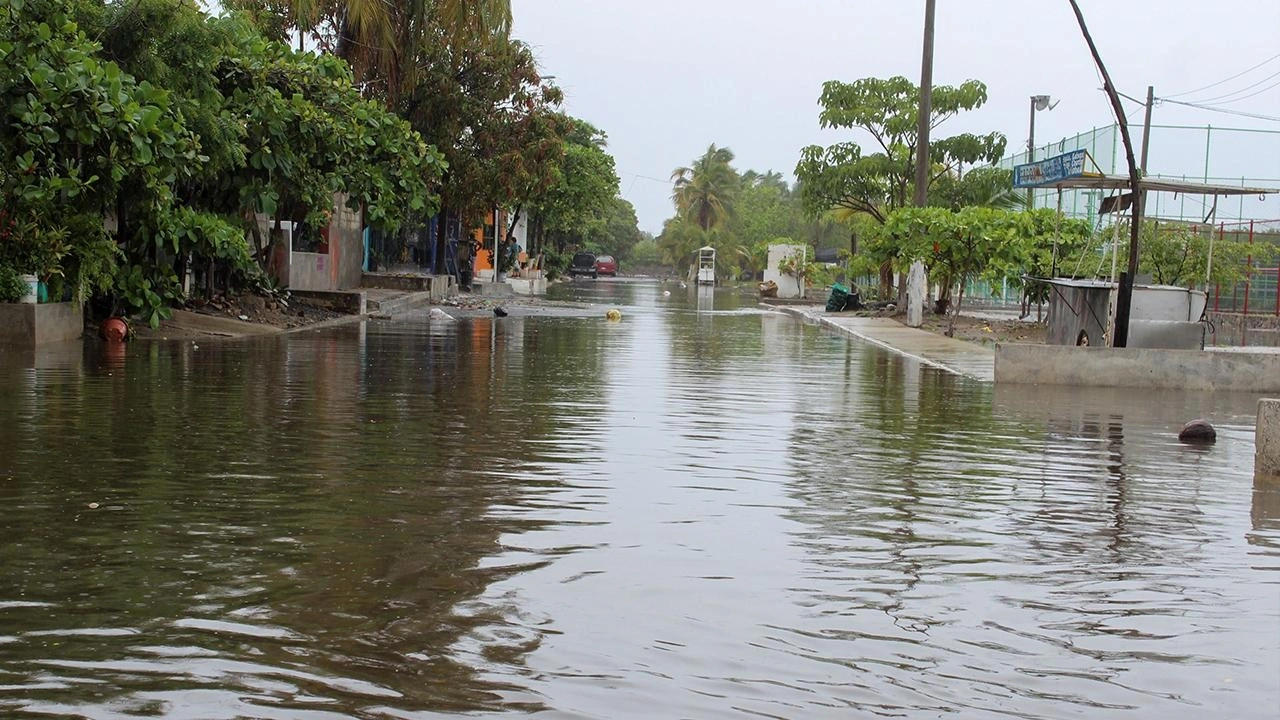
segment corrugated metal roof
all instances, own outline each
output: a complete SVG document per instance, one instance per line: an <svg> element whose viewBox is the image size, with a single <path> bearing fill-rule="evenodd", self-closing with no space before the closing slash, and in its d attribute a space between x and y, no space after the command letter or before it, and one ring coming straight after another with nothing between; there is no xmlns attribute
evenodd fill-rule
<svg viewBox="0 0 1280 720"><path fill-rule="evenodd" d="M1149 177L1141 180L1141 189L1154 192L1165 192L1186 194L1227 196L1238 195L1260 195L1280 193L1280 188L1271 188L1210 184L1197 182ZM1031 187L1065 190L1078 189L1129 190L1130 184L1128 176L1110 175L1086 175L1034 185Z"/></svg>

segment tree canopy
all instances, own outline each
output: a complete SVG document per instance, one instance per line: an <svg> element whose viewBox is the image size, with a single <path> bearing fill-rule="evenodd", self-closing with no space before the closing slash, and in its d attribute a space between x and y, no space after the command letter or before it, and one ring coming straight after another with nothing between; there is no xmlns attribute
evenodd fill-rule
<svg viewBox="0 0 1280 720"><path fill-rule="evenodd" d="M86 294L98 291L155 324L182 295L177 273L195 259L206 260L252 284L264 281L252 259L266 256L249 242L255 212L320 223L340 192L374 224L394 228L410 212L430 212L437 202L430 188L444 167L441 155L381 104L362 97L346 64L338 58L297 52L265 38L241 17L211 18L193 3L144 0L117 7L88 0L28 0L5 3L0 12L0 94L13 121L1 129L0 166L4 215L12 221L0 265L35 273L55 286ZM115 220L115 242L106 236L104 217Z"/></svg>
<svg viewBox="0 0 1280 720"><path fill-rule="evenodd" d="M820 125L827 129L861 130L874 142L873 152L866 152L858 142L846 141L824 148L816 145L803 148L796 172L806 210L816 216L838 206L865 213L882 222L892 210L906 206L912 193L921 89L905 77L897 76L886 79L865 78L852 83L827 81L820 96ZM996 162L1003 153L1006 143L1004 135L994 132L982 136L968 133L930 140L930 160L941 168L931 177L931 183L948 172L961 172L965 165ZM935 86L932 90L930 129L936 128L958 113L981 107L988 98L985 84L971 79L958 86Z"/></svg>

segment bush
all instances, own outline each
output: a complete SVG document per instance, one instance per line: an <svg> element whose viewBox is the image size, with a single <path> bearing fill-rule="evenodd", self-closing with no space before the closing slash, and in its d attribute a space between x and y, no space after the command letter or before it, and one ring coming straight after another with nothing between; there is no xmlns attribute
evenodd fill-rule
<svg viewBox="0 0 1280 720"><path fill-rule="evenodd" d="M22 279L19 273L11 267L0 265L0 302L18 302L27 292L27 285Z"/></svg>
<svg viewBox="0 0 1280 720"><path fill-rule="evenodd" d="M543 250L543 269L548 279L554 279L566 272L572 256L572 253L562 253L553 247L549 246Z"/></svg>

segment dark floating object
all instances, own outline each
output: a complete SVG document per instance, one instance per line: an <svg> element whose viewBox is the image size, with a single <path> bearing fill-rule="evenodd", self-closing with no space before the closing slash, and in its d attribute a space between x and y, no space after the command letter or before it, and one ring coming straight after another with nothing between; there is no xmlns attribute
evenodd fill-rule
<svg viewBox="0 0 1280 720"><path fill-rule="evenodd" d="M1179 440L1183 442L1192 443L1212 443L1216 442L1216 431L1212 425L1207 421L1202 419L1197 419L1186 423L1179 434Z"/></svg>
<svg viewBox="0 0 1280 720"><path fill-rule="evenodd" d="M503 308L499 306L494 306L493 311L494 315L498 317L504 317L508 316L508 312Z"/></svg>

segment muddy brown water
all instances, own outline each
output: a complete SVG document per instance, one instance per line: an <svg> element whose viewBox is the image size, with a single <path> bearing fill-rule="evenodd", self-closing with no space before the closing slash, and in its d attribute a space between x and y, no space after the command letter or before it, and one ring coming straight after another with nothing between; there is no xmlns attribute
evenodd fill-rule
<svg viewBox="0 0 1280 720"><path fill-rule="evenodd" d="M134 343L118 356L94 348L0 368L0 713L5 718L421 718L453 715L588 718L939 718L1275 718L1280 711L1280 488L1252 481L1254 397L1012 389L968 381L755 308L752 298L651 284L579 281L556 290L588 311L429 323L425 314L268 338L213 342ZM1206 449L1178 444L1177 428L1199 415L1216 423L1219 442Z"/></svg>

